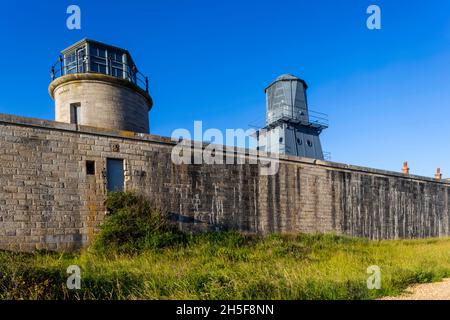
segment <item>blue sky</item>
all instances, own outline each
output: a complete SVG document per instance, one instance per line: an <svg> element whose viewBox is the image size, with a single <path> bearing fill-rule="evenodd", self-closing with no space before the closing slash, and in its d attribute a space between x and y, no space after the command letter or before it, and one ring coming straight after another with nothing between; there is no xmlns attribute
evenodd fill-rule
<svg viewBox="0 0 450 320"><path fill-rule="evenodd" d="M323 149L330 152L333 161L391 170L400 171L403 161L409 161L412 173L431 177L439 165L446 177L450 175L450 2L445 0L415 1L398 0L294 1L211 1L154 0L104 1L26 1L8 2L0 7L0 35L2 43L0 112L47 119L54 119L53 103L47 92L50 65L55 62L60 51L77 40L86 37L128 48L141 71L150 77L151 93L156 104L150 114L151 133L169 136L175 128L193 129L193 120L203 120L203 128L243 128L263 118L265 106L264 89L277 75L291 73L305 79L309 85L308 98L311 109L328 113L331 127L322 134ZM366 8L371 4L380 5L382 12L382 30L367 30L366 25ZM66 8L72 4L80 5L82 12L82 30L66 29Z"/></svg>

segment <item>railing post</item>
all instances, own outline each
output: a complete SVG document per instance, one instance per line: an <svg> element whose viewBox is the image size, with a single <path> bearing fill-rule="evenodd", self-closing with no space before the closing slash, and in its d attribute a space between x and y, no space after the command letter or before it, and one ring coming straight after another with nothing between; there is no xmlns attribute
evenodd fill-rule
<svg viewBox="0 0 450 320"><path fill-rule="evenodd" d="M52 80L55 80L55 70L54 66L52 66L51 71L51 76Z"/></svg>
<svg viewBox="0 0 450 320"><path fill-rule="evenodd" d="M136 84L137 84L137 69L135 65L133 65L131 69L131 72L130 79L132 79L133 83Z"/></svg>
<svg viewBox="0 0 450 320"><path fill-rule="evenodd" d="M64 74L63 63L63 59L61 55L59 56L60 70L60 76L63 76Z"/></svg>
<svg viewBox="0 0 450 320"><path fill-rule="evenodd" d="M149 82L148 77L145 78L146 86L146 92L149 93Z"/></svg>
<svg viewBox="0 0 450 320"><path fill-rule="evenodd" d="M107 67L107 75L111 75L112 77L112 58L109 56L108 55L107 62L108 66Z"/></svg>

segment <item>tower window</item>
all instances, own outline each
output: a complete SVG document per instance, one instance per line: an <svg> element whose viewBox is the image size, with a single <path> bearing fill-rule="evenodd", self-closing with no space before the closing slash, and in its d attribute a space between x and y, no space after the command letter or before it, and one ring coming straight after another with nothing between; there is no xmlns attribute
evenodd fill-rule
<svg viewBox="0 0 450 320"><path fill-rule="evenodd" d="M309 147L312 147L313 144L312 143L309 139L307 142L307 143Z"/></svg>
<svg viewBox="0 0 450 320"><path fill-rule="evenodd" d="M95 175L95 161L87 160L86 163L86 171L87 175Z"/></svg>
<svg viewBox="0 0 450 320"><path fill-rule="evenodd" d="M71 104L70 105L70 123L73 124L80 124L81 120L81 103L73 103Z"/></svg>
<svg viewBox="0 0 450 320"><path fill-rule="evenodd" d="M297 144L302 145L302 140L298 138L297 139Z"/></svg>

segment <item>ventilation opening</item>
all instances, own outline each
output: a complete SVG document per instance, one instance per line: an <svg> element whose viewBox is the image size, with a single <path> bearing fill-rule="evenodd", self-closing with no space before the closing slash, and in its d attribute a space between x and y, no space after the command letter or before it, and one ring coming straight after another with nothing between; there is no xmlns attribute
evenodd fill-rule
<svg viewBox="0 0 450 320"><path fill-rule="evenodd" d="M95 175L95 161L91 161L89 160L87 161L86 162L86 171L87 175Z"/></svg>

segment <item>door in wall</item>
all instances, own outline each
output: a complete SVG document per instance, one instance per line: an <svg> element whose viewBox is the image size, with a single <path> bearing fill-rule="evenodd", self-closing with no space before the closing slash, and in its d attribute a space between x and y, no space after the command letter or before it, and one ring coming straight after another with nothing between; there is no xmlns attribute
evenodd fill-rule
<svg viewBox="0 0 450 320"><path fill-rule="evenodd" d="M108 192L121 191L125 190L124 189L124 175L123 160L121 159L107 159L107 188Z"/></svg>

